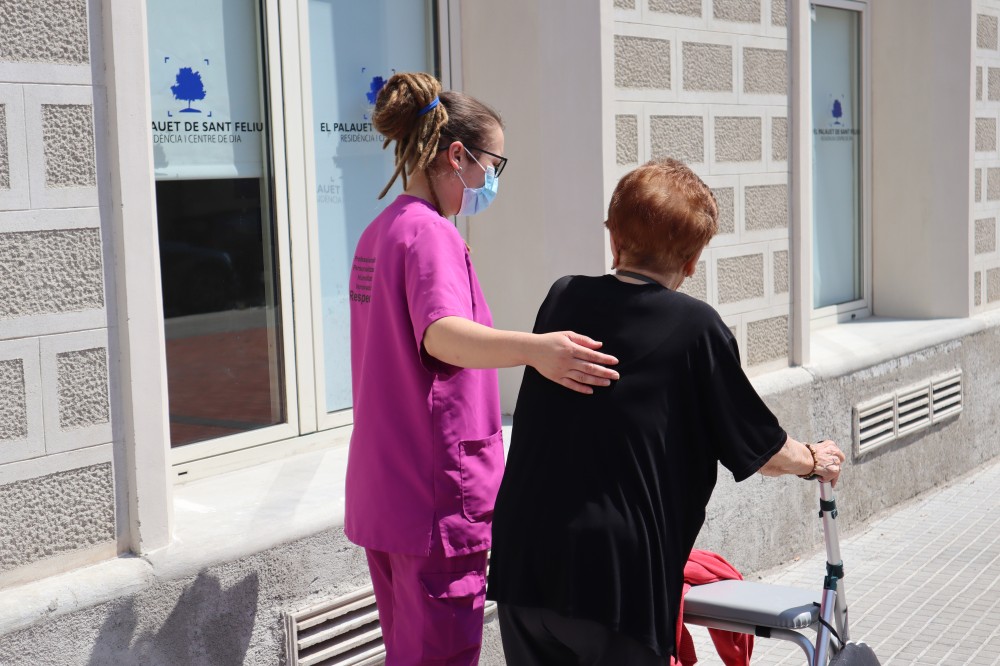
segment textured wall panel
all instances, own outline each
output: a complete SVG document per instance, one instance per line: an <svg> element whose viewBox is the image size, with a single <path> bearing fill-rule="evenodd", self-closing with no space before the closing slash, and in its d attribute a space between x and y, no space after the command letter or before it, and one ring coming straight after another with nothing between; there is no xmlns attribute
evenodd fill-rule
<svg viewBox="0 0 1000 666"><path fill-rule="evenodd" d="M976 89L976 100L981 102L982 98L983 76L983 68L977 65L976 70L976 79L975 83Z"/></svg>
<svg viewBox="0 0 1000 666"><path fill-rule="evenodd" d="M104 300L100 237L97 229L67 229L61 230L8 233L0 233L0 290L4 294L0 301L0 319L89 310L103 307Z"/></svg>
<svg viewBox="0 0 1000 666"><path fill-rule="evenodd" d="M786 359L788 354L788 316L782 316L749 322L746 328L748 353L747 364L751 366L774 360Z"/></svg>
<svg viewBox="0 0 1000 666"><path fill-rule="evenodd" d="M982 274L979 270L974 273L974 305L979 307L982 303Z"/></svg>
<svg viewBox="0 0 1000 666"><path fill-rule="evenodd" d="M89 63L87 11L87 0L4 0L0 5L0 62L35 62L78 65Z"/></svg>
<svg viewBox="0 0 1000 666"><path fill-rule="evenodd" d="M702 0L649 0L648 7L650 11L683 15L690 16L701 17L702 13Z"/></svg>
<svg viewBox="0 0 1000 666"><path fill-rule="evenodd" d="M975 176L974 174L975 201L979 203L982 199L982 169L977 168L974 170Z"/></svg>
<svg viewBox="0 0 1000 666"><path fill-rule="evenodd" d="M671 76L670 41L651 38L615 35L614 39L615 57L615 84L621 88L671 89Z"/></svg>
<svg viewBox="0 0 1000 666"><path fill-rule="evenodd" d="M741 116L731 117L721 116L715 118L714 128L715 134L715 160L719 162L756 162L762 160L762 119L758 117L747 117Z"/></svg>
<svg viewBox="0 0 1000 666"><path fill-rule="evenodd" d="M976 127L975 150L978 152L987 152L996 150L997 146L996 123L996 118L976 118Z"/></svg>
<svg viewBox="0 0 1000 666"><path fill-rule="evenodd" d="M773 282L773 289L775 294L787 293L789 290L789 271L788 250L777 251L773 255L773 265L774 269Z"/></svg>
<svg viewBox="0 0 1000 666"><path fill-rule="evenodd" d="M994 268L986 271L986 299L988 303L1000 301L1000 268Z"/></svg>
<svg viewBox="0 0 1000 666"><path fill-rule="evenodd" d="M10 169L7 136L6 105L0 104L0 189L10 190Z"/></svg>
<svg viewBox="0 0 1000 666"><path fill-rule="evenodd" d="M652 158L673 157L686 163L702 163L704 159L704 137L703 118L699 116L650 116L650 135Z"/></svg>
<svg viewBox="0 0 1000 666"><path fill-rule="evenodd" d="M77 187L87 187L96 185L96 167L95 158L93 112L91 106L76 104L46 104L42 106L43 118L43 134L46 186L54 188Z"/></svg>
<svg viewBox="0 0 1000 666"><path fill-rule="evenodd" d="M57 354L59 414L60 429L70 430L108 423L109 415L107 351L103 348L87 349Z"/></svg>
<svg viewBox="0 0 1000 666"><path fill-rule="evenodd" d="M691 42L683 42L683 89L691 91L731 92L733 88L733 51L731 46L726 45Z"/></svg>
<svg viewBox="0 0 1000 666"><path fill-rule="evenodd" d="M762 254L753 254L719 259L717 263L717 275L718 281L719 303L724 304L760 298L764 296L764 258Z"/></svg>
<svg viewBox="0 0 1000 666"><path fill-rule="evenodd" d="M724 188L713 188L712 191L716 199L719 212L718 221L718 234L730 234L735 233L735 188L731 187Z"/></svg>
<svg viewBox="0 0 1000 666"><path fill-rule="evenodd" d="M745 23L759 23L761 19L761 0L713 0L713 15L715 19L720 20Z"/></svg>
<svg viewBox="0 0 1000 666"><path fill-rule="evenodd" d="M23 361L17 359L0 361L0 440L19 440L28 437L28 418L24 366Z"/></svg>
<svg viewBox="0 0 1000 666"><path fill-rule="evenodd" d="M977 14L977 47L987 49L997 49L998 45L998 20L996 16Z"/></svg>
<svg viewBox="0 0 1000 666"><path fill-rule="evenodd" d="M629 9L635 9L635 0L614 0L614 8Z"/></svg>
<svg viewBox="0 0 1000 666"><path fill-rule="evenodd" d="M638 160L638 124L636 115L616 115L616 161L618 165L636 164Z"/></svg>
<svg viewBox="0 0 1000 666"><path fill-rule="evenodd" d="M975 220L975 254L993 253L996 249L996 218L986 218Z"/></svg>
<svg viewBox="0 0 1000 666"><path fill-rule="evenodd" d="M787 13L786 0L771 0L771 22L773 26L783 27L787 25Z"/></svg>
<svg viewBox="0 0 1000 666"><path fill-rule="evenodd" d="M988 201L995 201L1000 200L1000 168L994 168L987 168L987 193L986 197Z"/></svg>
<svg viewBox="0 0 1000 666"><path fill-rule="evenodd" d="M703 301L707 300L707 275L705 261L699 261L696 268L694 275L688 278L683 282L679 291L699 299Z"/></svg>
<svg viewBox="0 0 1000 666"><path fill-rule="evenodd" d="M0 572L5 571L56 555L115 540L114 505L111 464L105 463L0 486L0 536Z"/></svg>
<svg viewBox="0 0 1000 666"><path fill-rule="evenodd" d="M743 48L743 60L744 92L754 94L770 94L787 95L787 63L786 52L781 50L758 48Z"/></svg>
<svg viewBox="0 0 1000 666"><path fill-rule="evenodd" d="M788 133L787 117L773 117L771 127L772 159L776 161L785 161L789 158L787 152Z"/></svg>
<svg viewBox="0 0 1000 666"><path fill-rule="evenodd" d="M987 94L989 101L1000 101L1000 68L990 67L987 70ZM980 92L980 99L982 99L982 93Z"/></svg>
<svg viewBox="0 0 1000 666"><path fill-rule="evenodd" d="M783 184L774 185L747 186L744 190L745 216L745 226L747 231L757 231L769 229L788 228L788 196L787 185Z"/></svg>

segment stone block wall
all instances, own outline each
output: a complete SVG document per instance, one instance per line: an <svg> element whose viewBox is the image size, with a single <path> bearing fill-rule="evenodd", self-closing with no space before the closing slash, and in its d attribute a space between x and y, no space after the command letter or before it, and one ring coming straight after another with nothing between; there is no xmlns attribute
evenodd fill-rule
<svg viewBox="0 0 1000 666"><path fill-rule="evenodd" d="M0 503L0 588L114 553L116 534L112 462L111 361L108 345L108 312L105 255L99 192L102 187L100 161L104 91L98 33L100 4L95 0L23 0L0 3L0 291Z"/></svg>
<svg viewBox="0 0 1000 666"><path fill-rule="evenodd" d="M649 160L669 156L685 161L713 190L720 208L719 233L704 254L694 277L685 282L682 290L715 306L736 335L746 367L752 371L770 370L788 365L790 310L789 273L787 39L785 0L614 0L614 116L617 176Z"/></svg>
<svg viewBox="0 0 1000 666"><path fill-rule="evenodd" d="M978 312L1000 307L1000 248L997 243L998 225L1000 218L1000 154L997 141L998 122L1000 118L1000 31L1000 3L996 0L976 0L973 90L974 126L975 132L973 166L974 184L972 226L972 277L973 309Z"/></svg>

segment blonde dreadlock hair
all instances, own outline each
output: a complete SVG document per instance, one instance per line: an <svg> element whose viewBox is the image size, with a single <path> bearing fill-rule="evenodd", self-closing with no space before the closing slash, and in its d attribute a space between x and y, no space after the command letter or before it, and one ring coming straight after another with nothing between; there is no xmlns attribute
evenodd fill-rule
<svg viewBox="0 0 1000 666"><path fill-rule="evenodd" d="M455 92L443 92L440 82L428 73L396 73L386 83L378 95L372 118L375 129L385 136L384 149L395 140L395 170L378 198L383 198L399 176L402 176L403 188L407 188L408 176L420 171L426 171L439 151L455 141L460 141L467 146L481 145L490 131L496 126L503 127L502 119L494 110L470 96ZM431 182L432 202L440 213L441 209ZM432 104L436 98L440 102L420 116L420 111Z"/></svg>

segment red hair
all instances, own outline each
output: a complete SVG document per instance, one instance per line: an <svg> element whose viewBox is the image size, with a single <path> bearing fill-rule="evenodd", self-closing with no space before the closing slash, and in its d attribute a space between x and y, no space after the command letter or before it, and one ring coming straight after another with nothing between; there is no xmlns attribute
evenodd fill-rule
<svg viewBox="0 0 1000 666"><path fill-rule="evenodd" d="M619 255L619 263L659 272L677 270L707 245L718 229L718 208L714 196L708 186L684 164L671 158L648 162L628 173L619 182L611 198L606 226L614 236Z"/></svg>

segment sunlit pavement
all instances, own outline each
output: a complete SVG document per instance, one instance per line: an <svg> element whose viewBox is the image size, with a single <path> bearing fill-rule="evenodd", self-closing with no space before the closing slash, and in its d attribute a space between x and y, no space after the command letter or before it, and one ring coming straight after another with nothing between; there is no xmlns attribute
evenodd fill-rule
<svg viewBox="0 0 1000 666"><path fill-rule="evenodd" d="M975 664L984 666L1000 664L1000 460L945 487L933 490L858 532L841 537L841 548L846 570L845 584L850 616L851 639L864 641L873 647L883 665ZM819 589L822 584L825 554L820 552L808 558L764 573L761 581ZM804 652L789 642L757 638L751 663L756 665L805 664ZM701 665L722 665L705 630L692 626ZM837 501L850 501L846 495Z"/></svg>

